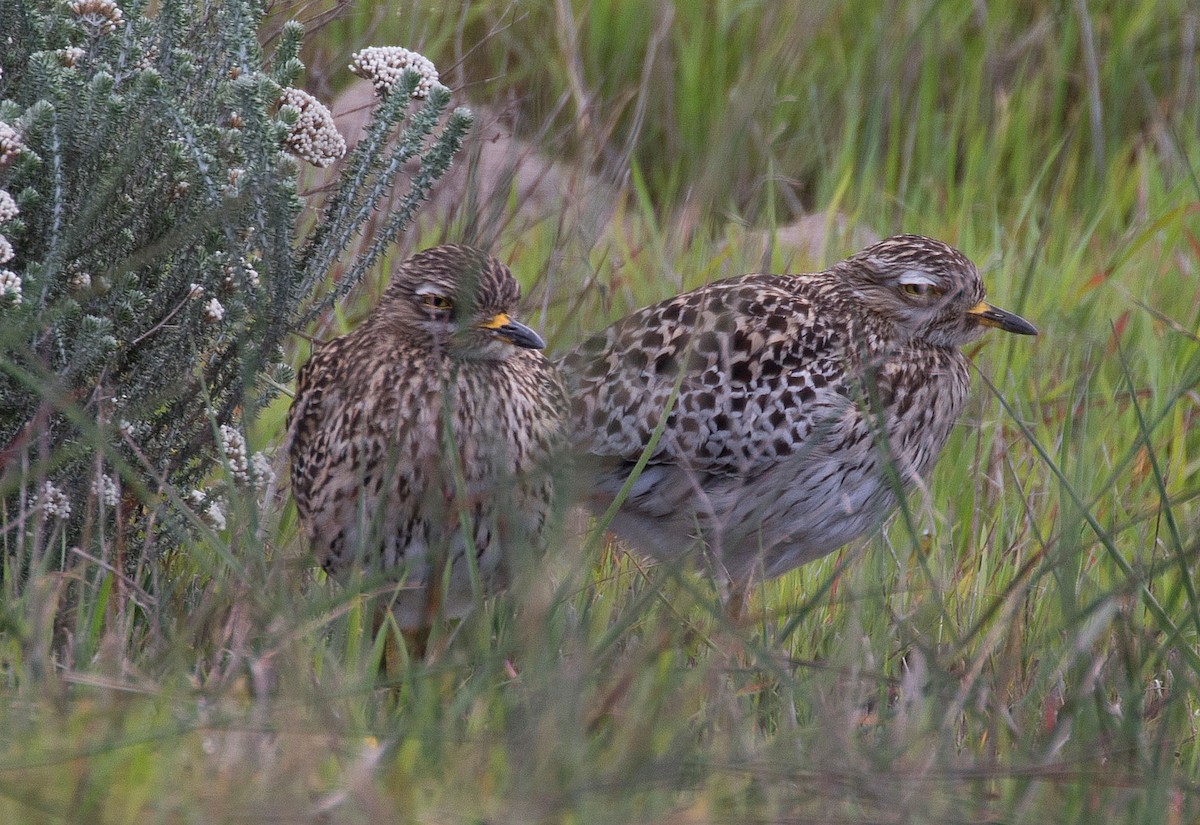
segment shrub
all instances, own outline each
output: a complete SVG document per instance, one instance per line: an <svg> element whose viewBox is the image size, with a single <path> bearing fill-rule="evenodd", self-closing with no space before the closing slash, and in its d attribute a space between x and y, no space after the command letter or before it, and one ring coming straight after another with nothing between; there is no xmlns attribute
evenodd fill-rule
<svg viewBox="0 0 1200 825"><path fill-rule="evenodd" d="M258 42L265 5L247 0L132 2L0 0L0 191L0 319L0 477L6 555L38 560L48 547L94 542L96 536L142 534L149 549L160 530L180 528L183 499L173 490L191 491L221 459L247 484L263 474L262 463L229 453L231 444L245 446L243 426L291 378L283 348L288 337L348 290L401 230L456 152L471 120L465 109L448 113L451 93L425 72L402 70L390 94L385 88L364 138L349 156L320 218L297 229L304 203L295 189L300 161L326 166L346 150L325 106L299 88L301 26L286 24L269 53ZM420 158L406 201L328 295L317 298L327 274L407 161Z"/></svg>

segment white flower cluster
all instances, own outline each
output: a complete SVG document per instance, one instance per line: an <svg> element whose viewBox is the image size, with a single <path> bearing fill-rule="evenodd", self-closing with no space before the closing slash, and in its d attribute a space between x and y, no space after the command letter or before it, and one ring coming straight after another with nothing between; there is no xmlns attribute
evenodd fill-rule
<svg viewBox="0 0 1200 825"><path fill-rule="evenodd" d="M55 55L58 59L61 65L66 68L73 68L86 53L83 48L75 46L71 46L55 50ZM116 12L120 13L119 8Z"/></svg>
<svg viewBox="0 0 1200 825"><path fill-rule="evenodd" d="M52 483L47 481L44 486L41 499L43 511L47 516L65 519L69 517L71 512L71 502L67 495Z"/></svg>
<svg viewBox="0 0 1200 825"><path fill-rule="evenodd" d="M19 133L16 129L6 122L0 121L0 166L8 164L19 153L25 149Z"/></svg>
<svg viewBox="0 0 1200 825"><path fill-rule="evenodd" d="M213 297L204 306L202 312L203 317L208 323L213 324L219 323L225 317L225 308L217 298Z"/></svg>
<svg viewBox="0 0 1200 825"><path fill-rule="evenodd" d="M101 34L110 34L124 21L123 13L113 0L75 0L69 4L71 11L86 25Z"/></svg>
<svg viewBox="0 0 1200 825"><path fill-rule="evenodd" d="M260 276L249 259L243 257L241 267L244 278L252 289L257 289L260 285ZM222 265L224 277L224 288L231 292L236 289L236 278L237 268L231 263L226 263Z"/></svg>
<svg viewBox="0 0 1200 825"><path fill-rule="evenodd" d="M226 526L226 518L220 505L220 499L216 497L200 514L202 519L214 529L219 532L224 530ZM190 502L194 509L199 510L205 505L205 493L197 488L191 492L188 497Z"/></svg>
<svg viewBox="0 0 1200 825"><path fill-rule="evenodd" d="M5 269L0 269L0 301L10 298L13 305L21 304L22 299L22 283L21 279L15 272Z"/></svg>
<svg viewBox="0 0 1200 825"><path fill-rule="evenodd" d="M249 483L249 462L246 442L244 437L239 430L228 425L221 425L219 432L223 451L229 463L230 470L236 482Z"/></svg>
<svg viewBox="0 0 1200 825"><path fill-rule="evenodd" d="M412 96L418 99L426 98L433 85L439 83L439 75L433 63L421 54L396 46L364 48L352 56L353 61L349 68L352 73L370 81L379 97L386 97L399 82L406 68L417 72L421 78Z"/></svg>
<svg viewBox="0 0 1200 825"><path fill-rule="evenodd" d="M218 532L223 531L226 527L226 518L221 508L219 500L215 500L209 504L204 514L205 520Z"/></svg>
<svg viewBox="0 0 1200 825"><path fill-rule="evenodd" d="M266 489L276 481L276 474L272 466L269 458L261 451L255 453L251 459L251 464L256 485L260 489Z"/></svg>
<svg viewBox="0 0 1200 825"><path fill-rule="evenodd" d="M73 274L70 278L68 284L71 290L75 292L82 292L91 288L92 280L90 273L81 271Z"/></svg>
<svg viewBox="0 0 1200 825"><path fill-rule="evenodd" d="M13 197L6 190L0 190L0 223L8 222L19 215L19 210Z"/></svg>
<svg viewBox="0 0 1200 825"><path fill-rule="evenodd" d="M114 507L118 504L119 498L119 490L116 481L110 476L106 474L101 474L92 481L92 494L98 498L105 506Z"/></svg>
<svg viewBox="0 0 1200 825"><path fill-rule="evenodd" d="M297 120L292 126L285 141L288 151L300 158L318 167L327 167L346 153L346 142L336 128L331 111L312 95L300 89L288 87L283 90L280 97L280 108L289 107L297 112Z"/></svg>
<svg viewBox="0 0 1200 825"><path fill-rule="evenodd" d="M12 196L6 190L0 190L0 224L10 221L19 214L19 210ZM12 245L4 235L0 234L0 264L6 263L14 258L14 251Z"/></svg>

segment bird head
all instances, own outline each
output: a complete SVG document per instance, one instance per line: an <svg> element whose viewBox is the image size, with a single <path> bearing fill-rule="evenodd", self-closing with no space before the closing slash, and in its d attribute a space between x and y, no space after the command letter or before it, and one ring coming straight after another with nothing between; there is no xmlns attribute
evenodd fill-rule
<svg viewBox="0 0 1200 825"><path fill-rule="evenodd" d="M405 261L394 274L378 310L394 333L410 341L433 347L445 347L452 357L467 360L506 360L519 349L542 349L546 344L533 329L513 319L512 314L519 298L519 286L507 267L496 259L476 249L458 245L442 245L419 253Z"/></svg>
<svg viewBox="0 0 1200 825"><path fill-rule="evenodd" d="M988 326L1022 335L1037 335L1037 329L1021 317L987 304L982 282L974 264L956 249L940 241L917 235L899 235L885 239L839 263L834 267L869 308L889 320L899 332L938 346L957 347L976 340Z"/></svg>

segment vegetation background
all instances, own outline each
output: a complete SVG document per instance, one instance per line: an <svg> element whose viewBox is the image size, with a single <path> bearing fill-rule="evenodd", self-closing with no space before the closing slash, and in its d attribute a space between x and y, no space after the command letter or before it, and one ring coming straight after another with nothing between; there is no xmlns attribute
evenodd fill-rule
<svg viewBox="0 0 1200 825"><path fill-rule="evenodd" d="M141 579L80 563L30 578L0 606L0 817L5 822L951 822L1200 822L1200 604L1196 590L1200 486L1200 80L1196 50L1200 11L1189 1L917 0L822 2L558 0L352 3L280 3L271 20L306 22L307 86L351 121L360 107L345 64L364 45L399 44L425 53L479 120L474 137L396 254L447 239L485 244L510 263L525 287L525 315L558 349L641 304L728 274L820 268L877 235L918 231L956 244L979 264L994 303L1027 316L1043 330L1037 341L991 337L974 350L974 398L930 482L883 533L761 587L745 624L730 624L711 583L688 571L646 566L583 528L459 626L435 633L435 659L401 663L388 689L377 686L386 632L372 632L371 591L330 587L310 571L285 491L261 520L252 500L234 505L224 530L170 551ZM372 305L386 279L386 265L312 331L321 338L347 328ZM288 399L280 397L253 422L251 450L278 446ZM319 201L322 177L301 188Z"/></svg>

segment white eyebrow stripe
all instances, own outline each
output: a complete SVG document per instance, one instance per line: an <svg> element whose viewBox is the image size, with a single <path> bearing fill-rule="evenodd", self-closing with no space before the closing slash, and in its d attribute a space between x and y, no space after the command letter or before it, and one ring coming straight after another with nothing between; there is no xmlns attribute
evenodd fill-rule
<svg viewBox="0 0 1200 825"><path fill-rule="evenodd" d="M937 282L927 274L917 270L907 270L899 276L899 283L902 284L937 286Z"/></svg>

